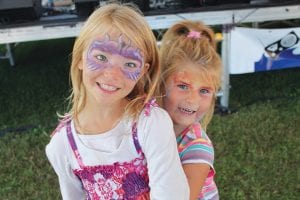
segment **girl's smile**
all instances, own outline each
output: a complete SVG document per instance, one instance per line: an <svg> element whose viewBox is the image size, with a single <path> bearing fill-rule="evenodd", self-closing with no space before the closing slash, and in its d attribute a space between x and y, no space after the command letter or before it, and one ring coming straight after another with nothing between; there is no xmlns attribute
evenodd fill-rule
<svg viewBox="0 0 300 200"><path fill-rule="evenodd" d="M181 112L186 115L189 116L190 115L194 115L192 114L196 113L196 110L191 110L187 108L179 107L178 108L180 111Z"/></svg>
<svg viewBox="0 0 300 200"><path fill-rule="evenodd" d="M114 86L109 85L102 83L96 82L96 83L99 87L99 88L105 92L109 92L107 93L112 92L114 92L118 90L119 89L121 89Z"/></svg>

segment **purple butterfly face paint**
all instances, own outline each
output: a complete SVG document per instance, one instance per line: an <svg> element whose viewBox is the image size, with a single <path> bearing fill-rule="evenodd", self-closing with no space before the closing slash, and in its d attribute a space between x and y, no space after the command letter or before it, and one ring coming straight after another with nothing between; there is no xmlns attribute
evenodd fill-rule
<svg viewBox="0 0 300 200"><path fill-rule="evenodd" d="M130 44L131 43L127 44L122 40L122 36L120 36L118 41L110 40L109 36L106 33L105 39L102 41L96 40L92 42L89 48L87 55L87 66L89 70L93 71L98 70L102 70L110 68L115 67L112 63L112 58L114 58L109 55L118 55L124 57L124 63L122 63L120 67L122 72L126 78L136 81L139 77L142 71L142 68L144 64L144 59L139 49L131 46Z"/></svg>

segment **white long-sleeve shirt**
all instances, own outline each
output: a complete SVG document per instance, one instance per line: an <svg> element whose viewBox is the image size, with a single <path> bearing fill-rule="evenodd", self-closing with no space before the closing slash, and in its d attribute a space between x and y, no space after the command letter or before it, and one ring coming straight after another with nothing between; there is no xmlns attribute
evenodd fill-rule
<svg viewBox="0 0 300 200"><path fill-rule="evenodd" d="M145 116L143 112L139 118L137 125L137 136L143 152L146 158L149 177L150 195L151 199L160 200L182 200L189 199L189 189L187 181L179 159L176 141L174 132L172 122L168 114L162 109L158 107L153 107L149 116ZM135 147L132 141L132 120L121 120L112 130L96 135L82 135L77 133L74 127L74 121L71 122L71 128L73 136L79 152L85 165L91 166L100 165L109 165L118 162L128 161L134 159L137 155ZM46 147L46 154L58 177L62 196L64 200L69 200L85 199L85 194L80 179L74 174L72 170L80 168L74 155L68 140L65 125L57 130Z"/></svg>

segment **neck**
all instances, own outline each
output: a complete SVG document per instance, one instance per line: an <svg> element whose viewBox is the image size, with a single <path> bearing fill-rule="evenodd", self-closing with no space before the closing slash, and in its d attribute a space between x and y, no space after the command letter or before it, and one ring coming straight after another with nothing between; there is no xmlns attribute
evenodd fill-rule
<svg viewBox="0 0 300 200"><path fill-rule="evenodd" d="M76 123L76 128L79 133L84 134L99 134L104 133L110 130L115 127L122 118L124 114L126 105L127 105L128 101L127 100L119 102L113 105L108 106L90 105L86 105L84 109L80 112L78 116L78 120Z"/></svg>
<svg viewBox="0 0 300 200"><path fill-rule="evenodd" d="M177 138L187 127L186 127L179 125L174 124L173 128L174 126L174 131Z"/></svg>

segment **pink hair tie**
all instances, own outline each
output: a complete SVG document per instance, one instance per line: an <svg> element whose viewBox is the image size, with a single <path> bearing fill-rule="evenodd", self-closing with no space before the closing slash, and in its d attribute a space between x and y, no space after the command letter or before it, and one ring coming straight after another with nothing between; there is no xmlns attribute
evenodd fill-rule
<svg viewBox="0 0 300 200"><path fill-rule="evenodd" d="M197 39L201 38L201 32L195 31L190 31L187 36L189 38Z"/></svg>

